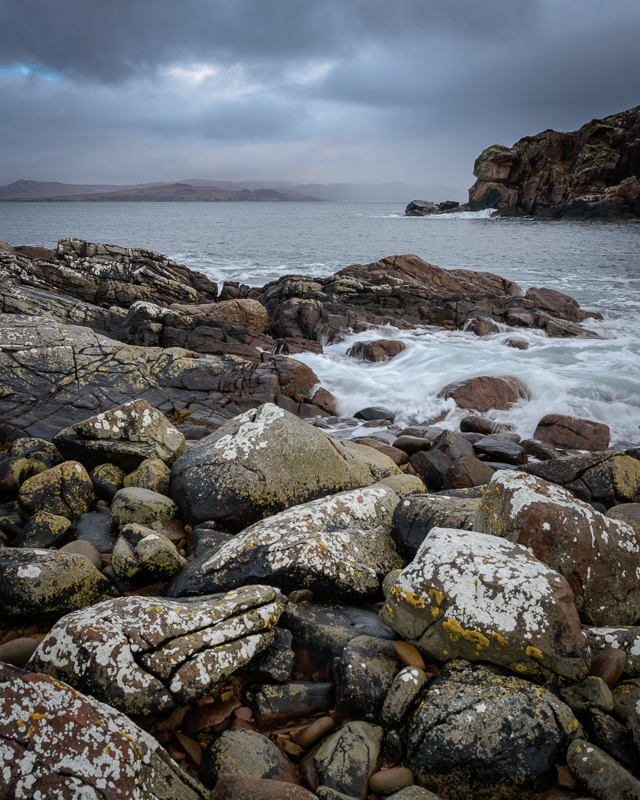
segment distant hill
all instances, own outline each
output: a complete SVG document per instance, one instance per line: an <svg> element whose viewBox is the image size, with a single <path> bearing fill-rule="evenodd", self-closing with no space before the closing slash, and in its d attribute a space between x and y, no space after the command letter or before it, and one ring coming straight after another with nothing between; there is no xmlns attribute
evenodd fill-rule
<svg viewBox="0 0 640 800"><path fill-rule="evenodd" d="M20 202L317 202L322 202L321 198L291 194L285 194L269 189L235 191L216 187L196 187L181 183L175 183L146 188L127 189L118 191L81 194L40 197L31 197L13 198Z"/></svg>
<svg viewBox="0 0 640 800"><path fill-rule="evenodd" d="M4 186L0 186L0 199L22 199L39 198L60 197L92 193L96 193L97 188L89 185L82 185L68 184L56 182L47 182L27 180L19 180Z"/></svg>

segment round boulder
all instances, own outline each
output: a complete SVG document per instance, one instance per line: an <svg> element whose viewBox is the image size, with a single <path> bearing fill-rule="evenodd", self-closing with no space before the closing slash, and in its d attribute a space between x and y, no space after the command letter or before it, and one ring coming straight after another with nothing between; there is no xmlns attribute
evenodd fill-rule
<svg viewBox="0 0 640 800"><path fill-rule="evenodd" d="M529 398L529 393L527 388L521 380L513 376L481 376L447 384L437 396L445 399L452 398L459 408L470 409L483 413L492 409L506 410L513 404L521 400Z"/></svg>

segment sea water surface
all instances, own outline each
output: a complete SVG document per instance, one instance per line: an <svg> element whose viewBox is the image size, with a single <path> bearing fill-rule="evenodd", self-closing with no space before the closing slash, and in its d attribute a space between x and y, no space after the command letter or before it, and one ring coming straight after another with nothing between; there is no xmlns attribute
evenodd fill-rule
<svg viewBox="0 0 640 800"><path fill-rule="evenodd" d="M546 286L574 296L584 308L600 311L606 320L589 324L603 339L550 339L540 332L517 329L517 335L530 343L528 351L516 350L503 345L513 330L479 338L469 333L428 329L401 332L394 329L363 333L326 348L322 356L308 354L298 357L314 369L321 383L338 397L341 414L348 415L367 405L382 405L396 413L400 423L429 422L446 411L442 425L456 429L461 415L452 402L436 397L441 388L451 381L479 375L517 374L529 387L530 399L507 411L490 413L496 419L510 419L523 437L531 436L539 419L547 413L571 414L607 423L612 428L612 443L622 445L640 444L640 223L489 218L486 213L462 213L437 217L405 218L402 206L392 203L0 203L0 238L10 243L54 247L59 237L74 236L90 241L151 248L208 275L215 281L234 280L258 286L289 273L326 276L352 263L369 263L391 254L414 253L444 269L463 268L499 273L523 287ZM408 348L393 360L380 364L370 364L345 356L353 341L378 337L400 338Z"/></svg>

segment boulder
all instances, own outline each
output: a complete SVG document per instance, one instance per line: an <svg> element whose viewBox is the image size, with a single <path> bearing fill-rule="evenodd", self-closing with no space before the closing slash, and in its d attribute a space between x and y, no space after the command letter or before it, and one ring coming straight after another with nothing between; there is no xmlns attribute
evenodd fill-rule
<svg viewBox="0 0 640 800"><path fill-rule="evenodd" d="M585 619L596 625L632 625L640 615L640 587L636 576L640 573L640 545L632 528L622 522L609 519L575 497L567 490L527 474L507 470L496 473L487 488L476 519L475 530L501 537L525 547L544 563L567 578L575 597L575 605Z"/></svg>
<svg viewBox="0 0 640 800"><path fill-rule="evenodd" d="M463 530L473 530L473 525L481 500L423 494L414 494L405 499L397 505L393 515L391 534L401 553L413 559L428 533L435 527L451 528Z"/></svg>
<svg viewBox="0 0 640 800"><path fill-rule="evenodd" d="M293 507L253 525L216 549L208 560L186 567L167 591L170 596L185 596L225 590L249 583L260 582L280 587L286 592L301 588L308 588L318 595L337 599L366 598L376 594L383 576L391 569L404 563L398 554L390 536L391 518L399 499L389 487L379 485L354 490Z"/></svg>
<svg viewBox="0 0 640 800"><path fill-rule="evenodd" d="M240 774L292 784L298 783L294 767L287 758L269 738L255 731L243 729L225 731L210 743L203 754L202 771L209 786L215 786L219 778L228 774Z"/></svg>
<svg viewBox="0 0 640 800"><path fill-rule="evenodd" d="M611 648L627 655L621 672L629 678L640 678L640 626L634 627L585 627L584 632L588 640L590 649L594 657Z"/></svg>
<svg viewBox="0 0 640 800"><path fill-rule="evenodd" d="M164 495L142 488L130 487L119 490L112 500L111 509L112 516L118 525L130 523L149 524L157 522L165 522L174 518L178 515L178 508L172 500Z"/></svg>
<svg viewBox="0 0 640 800"><path fill-rule="evenodd" d="M124 482L126 475L125 471L120 467L114 464L106 463L98 466L91 470L90 475L96 494L105 501L110 502L118 490L124 487Z"/></svg>
<svg viewBox="0 0 640 800"><path fill-rule="evenodd" d="M123 486L127 488L133 487L144 489L161 494L167 494L169 486L170 475L170 471L165 462L157 458L152 459L147 459L140 464L137 469L127 475L124 479Z"/></svg>
<svg viewBox="0 0 640 800"><path fill-rule="evenodd" d="M88 559L96 569L101 570L103 566L102 556L95 546L85 541L72 541L60 548L59 552L64 553L79 554Z"/></svg>
<svg viewBox="0 0 640 800"><path fill-rule="evenodd" d="M628 771L609 755L595 745L583 739L575 739L570 745L567 755L568 766L579 781L592 795L600 800L640 800L640 781L633 777Z"/></svg>
<svg viewBox="0 0 640 800"><path fill-rule="evenodd" d="M335 706L335 691L333 683L292 681L279 685L260 685L253 694L251 701L256 714L256 721L261 730L285 727L287 723L328 711Z"/></svg>
<svg viewBox="0 0 640 800"><path fill-rule="evenodd" d="M367 797L368 780L377 767L383 735L383 728L364 722L349 722L322 743L315 754L314 761L319 783L318 796L322 798L338 797L342 795L363 800ZM340 794L323 794L321 789L327 789Z"/></svg>
<svg viewBox="0 0 640 800"><path fill-rule="evenodd" d="M47 469L57 465L65 459L58 450L52 443L40 438L25 438L16 440L12 444L10 452L10 457L15 458L26 458L33 461L43 463Z"/></svg>
<svg viewBox="0 0 640 800"><path fill-rule="evenodd" d="M112 463L129 472L136 469L145 460L159 458L170 466L185 449L185 440L183 435L171 425L164 415L141 399L129 402L62 430L54 438L55 445L66 458L75 458L91 470L101 464Z"/></svg>
<svg viewBox="0 0 640 800"><path fill-rule="evenodd" d="M2 578L0 585L0 616L38 616L51 613L62 614L88 606L103 594L112 594L113 590L110 582L82 555L27 548L0 548L0 571Z"/></svg>
<svg viewBox="0 0 640 800"><path fill-rule="evenodd" d="M387 420L391 422L395 421L395 414L391 411L382 407L372 406L374 407L367 407L360 410L354 414L354 418L366 421L383 420Z"/></svg>
<svg viewBox="0 0 640 800"><path fill-rule="evenodd" d="M381 362L386 361L398 355L406 349L404 342L397 340L378 339L371 341L357 341L347 352L347 356L358 358L370 362Z"/></svg>
<svg viewBox="0 0 640 800"><path fill-rule="evenodd" d="M437 491L444 489L461 489L485 484L489 481L494 471L491 467L483 463L475 456L473 446L465 437L445 429L436 439L431 450L416 452L410 459L411 465L431 491Z"/></svg>
<svg viewBox="0 0 640 800"><path fill-rule="evenodd" d="M46 549L53 547L64 539L71 525L68 518L52 514L46 511L38 510L31 518L24 527L21 532L12 542L12 547L24 547Z"/></svg>
<svg viewBox="0 0 640 800"><path fill-rule="evenodd" d="M640 501L640 462L622 452L611 450L548 460L541 463L531 463L523 467L524 471L548 481L562 485L572 492L578 499L588 502L601 502L606 508L623 503L635 503Z"/></svg>
<svg viewBox="0 0 640 800"><path fill-rule="evenodd" d="M18 494L20 488L28 479L45 471L47 468L44 463L23 457L10 457L0 461L0 494L8 497L12 497Z"/></svg>
<svg viewBox="0 0 640 800"><path fill-rule="evenodd" d="M494 795L505 800L517 800L551 788L557 781L556 763L562 763L568 746L581 732L580 726L570 709L548 690L494 669L457 660L448 664L433 681L408 723L406 735L406 763L413 771L418 783L448 800L466 800L471 797L489 798Z"/></svg>
<svg viewBox="0 0 640 800"><path fill-rule="evenodd" d="M295 670L310 678L318 672L323 680L329 679L331 666L335 659L341 656L346 646L351 640L364 636L393 641L398 635L380 620L377 607L355 606L335 602L319 603L315 602L303 603L289 602L281 618L280 625L293 633L292 645L296 656Z"/></svg>
<svg viewBox="0 0 640 800"><path fill-rule="evenodd" d="M111 800L156 800L160 798L179 798L183 800L206 800L208 794L200 784L180 768L161 745L126 716L107 705L85 696L57 680L0 663L0 735L3 745L0 755L0 796L17 798L56 798L60 799L107 797Z"/></svg>
<svg viewBox="0 0 640 800"><path fill-rule="evenodd" d="M529 393L527 388L521 380L513 376L481 376L447 384L437 395L445 399L452 398L459 408L470 409L483 413L493 409L502 410L507 410L512 404L529 398Z"/></svg>
<svg viewBox="0 0 640 800"><path fill-rule="evenodd" d="M274 635L272 631L287 601L270 587L252 586L196 602L180 602L153 597L130 596L102 602L86 610L67 615L56 624L42 642L29 664L31 669L65 681L76 688L128 714L168 714L178 706L191 705L201 698L212 694L221 682L271 643Z"/></svg>
<svg viewBox="0 0 640 800"><path fill-rule="evenodd" d="M606 450L610 441L610 429L606 424L594 422L594 421L555 414L545 415L539 422L532 438L557 448L596 451Z"/></svg>
<svg viewBox="0 0 640 800"><path fill-rule="evenodd" d="M475 454L487 461L502 462L513 465L519 465L528 463L527 454L522 446L511 440L499 435L488 435L479 441L473 444L473 449Z"/></svg>
<svg viewBox="0 0 640 800"><path fill-rule="evenodd" d="M27 519L39 511L43 511L72 520L76 515L87 512L95 506L96 498L90 477L82 465L74 461L66 461L30 478L22 484L18 497L19 510Z"/></svg>
<svg viewBox="0 0 640 800"><path fill-rule="evenodd" d="M378 483L387 486L393 490L401 500L410 495L424 493L426 488L422 480L415 475L403 473L404 474L394 475L383 479Z"/></svg>
<svg viewBox="0 0 640 800"><path fill-rule="evenodd" d="M137 524L129 524L122 528L113 550L111 564L116 575L121 579L151 582L155 580L168 580L181 570L187 561L177 551L171 541L161 534Z"/></svg>
<svg viewBox="0 0 640 800"><path fill-rule="evenodd" d="M540 562L523 547L482 533L434 527L422 543L413 562L405 568L390 592L381 611L381 619L401 635L437 659L444 661L460 656L470 661L487 661L540 679L551 673L573 681L586 677L588 664L588 649L572 599L570 587L562 576Z"/></svg>
<svg viewBox="0 0 640 800"><path fill-rule="evenodd" d="M621 521L633 528L640 543L640 503L627 503L612 507L607 513L606 516L612 519Z"/></svg>
<svg viewBox="0 0 640 800"><path fill-rule="evenodd" d="M340 688L336 704L336 711L347 718L365 719L370 722L376 722L380 720L384 702L397 674L402 666L394 650L393 643L387 639L379 639L371 636L361 635L348 642L342 653L339 670Z"/></svg>
<svg viewBox="0 0 640 800"><path fill-rule="evenodd" d="M514 426L508 423L502 423L492 419L475 415L470 415L460 420L460 431L478 433L487 436L504 432L508 432L514 430Z"/></svg>
<svg viewBox="0 0 640 800"><path fill-rule="evenodd" d="M272 404L265 405L240 415L194 446L175 463L171 472L170 495L177 503L185 520L191 524L212 519L235 533L260 519L316 498L368 485L400 471L388 458L370 449L355 445L347 446ZM367 461L362 450L370 450Z"/></svg>

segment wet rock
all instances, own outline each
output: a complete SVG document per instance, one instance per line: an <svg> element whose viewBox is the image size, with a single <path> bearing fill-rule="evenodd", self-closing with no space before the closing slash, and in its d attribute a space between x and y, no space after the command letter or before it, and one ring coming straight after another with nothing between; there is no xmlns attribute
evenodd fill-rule
<svg viewBox="0 0 640 800"><path fill-rule="evenodd" d="M495 795L506 800L519 800L523 795L544 791L556 783L555 763L561 763L571 741L582 731L571 710L548 691L516 677L502 675L486 667L459 660L448 664L430 686L408 724L406 761L421 785L450 800L466 800L470 797L489 797Z"/></svg>
<svg viewBox="0 0 640 800"><path fill-rule="evenodd" d="M34 639L27 637L20 637L0 645L0 661L18 668L24 668L31 657L37 648L39 643Z"/></svg>
<svg viewBox="0 0 640 800"><path fill-rule="evenodd" d="M396 792L413 784L413 774L407 767L395 767L374 773L371 777L369 783L370 790L380 795L388 795Z"/></svg>
<svg viewBox="0 0 640 800"><path fill-rule="evenodd" d="M551 445L540 442L534 439L527 439L520 442L526 454L542 461L561 458L561 454L553 447Z"/></svg>
<svg viewBox="0 0 640 800"><path fill-rule="evenodd" d="M611 647L599 652L592 658L589 670L589 674L600 678L609 686L615 685L620 679L623 673L627 660L627 653L623 650L617 650ZM591 648L591 638L588 632L595 629L586 629L584 632L586 633L592 653L598 651ZM625 632L630 633L634 629L623 629Z"/></svg>
<svg viewBox="0 0 640 800"><path fill-rule="evenodd" d="M382 479L379 483L389 487L394 491L401 500L410 495L424 493L426 488L422 480L415 475L405 474L395 475Z"/></svg>
<svg viewBox="0 0 640 800"><path fill-rule="evenodd" d="M115 521L120 525L129 523L148 524L160 521L167 521L177 517L178 509L174 502L167 497L156 492L141 488L130 487L119 490L114 497L111 506L111 512Z"/></svg>
<svg viewBox="0 0 640 800"><path fill-rule="evenodd" d="M524 350L528 350L530 346L528 342L522 339L514 338L509 338L503 341L504 345L515 349Z"/></svg>
<svg viewBox="0 0 640 800"><path fill-rule="evenodd" d="M445 429L436 439L431 450L418 452L410 458L411 465L424 481L427 487L433 491L471 487L487 483L493 474L493 470L474 456L473 445L462 436Z"/></svg>
<svg viewBox="0 0 640 800"><path fill-rule="evenodd" d="M397 673L384 701L380 719L385 729L390 730L401 727L406 717L411 710L423 690L429 682L430 678L424 671L416 667L406 666Z"/></svg>
<svg viewBox="0 0 640 800"><path fill-rule="evenodd" d="M121 529L119 537L113 549L111 564L116 575L121 579L151 582L155 580L168 580L181 570L186 563L186 559L179 555L175 547L165 536L136 524L128 524Z"/></svg>
<svg viewBox="0 0 640 800"><path fill-rule="evenodd" d="M164 748L123 714L48 677L0 664L0 685L2 689L0 704L0 735L3 745L0 761L0 794L6 797L42 797L69 800L73 798L107 796L112 800L175 798L182 800L206 800L207 793L199 783L179 768Z"/></svg>
<svg viewBox="0 0 640 800"><path fill-rule="evenodd" d="M514 465L526 464L528 461L527 455L523 447L510 440L499 435L489 435L473 445L473 448L476 454L485 460L492 461L502 462Z"/></svg>
<svg viewBox="0 0 640 800"><path fill-rule="evenodd" d="M71 520L78 514L84 513L95 507L96 499L92 484L88 474L82 465L74 461L67 461L30 478L21 486L18 498L20 512L27 518L32 517L39 509Z"/></svg>
<svg viewBox="0 0 640 800"><path fill-rule="evenodd" d="M0 571L3 577L0 583L0 616L37 616L50 613L66 613L89 605L103 594L109 594L113 592L110 582L83 556L44 550L36 550L28 548L0 548Z"/></svg>
<svg viewBox="0 0 640 800"><path fill-rule="evenodd" d="M253 586L194 602L180 602L157 598L133 596L103 602L65 617L57 623L43 641L30 663L30 668L54 676L128 714L168 714L179 705L184 706L213 693L219 684L273 641L273 629L287 600L272 589L262 586Z"/></svg>
<svg viewBox="0 0 640 800"><path fill-rule="evenodd" d="M615 685L623 674L629 677L640 677L640 626L630 627L609 628L601 627L587 627L583 629L588 641L593 656L590 673L602 677L609 686Z"/></svg>
<svg viewBox="0 0 640 800"><path fill-rule="evenodd" d="M110 514L94 513L87 513L76 516L71 525L71 533L76 540L91 543L101 553L111 553L117 540L118 534L118 525Z"/></svg>
<svg viewBox="0 0 640 800"><path fill-rule="evenodd" d="M494 409L501 410L506 410L513 404L521 400L530 398L527 387L517 378L513 376L482 376L452 383L445 386L437 396L445 399L452 398L460 409L473 409L481 413Z"/></svg>
<svg viewBox="0 0 640 800"><path fill-rule="evenodd" d="M378 591L381 579L389 570L404 563L396 551L390 535L392 513L400 500L390 488L379 484L299 505L256 523L220 547L204 563L186 567L185 571L167 591L172 596L219 591L254 582L262 582L278 586L287 593L298 588L310 588L316 595L344 599L370 597Z"/></svg>
<svg viewBox="0 0 640 800"><path fill-rule="evenodd" d="M366 421L383 420L388 420L393 423L395 419L395 414L387 409L380 407L367 407L362 409L354 414L354 418Z"/></svg>
<svg viewBox="0 0 640 800"><path fill-rule="evenodd" d="M71 525L69 518L56 515L39 509L25 525L21 532L12 542L12 547L22 547L47 549L56 546L66 535Z"/></svg>
<svg viewBox="0 0 640 800"><path fill-rule="evenodd" d="M159 458L171 465L185 449L185 437L171 425L163 414L143 400L135 400L112 409L63 430L54 436L54 443L66 458L74 458L90 469L107 462L115 464L127 472L134 470L146 459Z"/></svg>
<svg viewBox="0 0 640 800"><path fill-rule="evenodd" d="M594 708L607 712L613 709L613 698L610 689L602 679L595 676L588 676L578 683L560 689L560 698L577 714L588 711Z"/></svg>
<svg viewBox="0 0 640 800"><path fill-rule="evenodd" d="M550 671L571 680L578 680L586 676L588 661L587 641L581 631L577 613L571 602L572 593L564 578L529 554L524 547L476 532L434 528L424 540L413 562L405 568L390 593L381 611L381 619L403 637L442 661L461 656L471 661L488 661L525 674L542 676Z"/></svg>
<svg viewBox="0 0 640 800"><path fill-rule="evenodd" d="M289 603L281 618L280 625L293 633L293 648L296 655L296 670L308 677L318 672L325 681L330 677L330 666L334 659L341 656L346 645L355 638L365 636L392 641L398 636L379 619L377 607L355 606L334 602L332 603Z"/></svg>
<svg viewBox="0 0 640 800"><path fill-rule="evenodd" d="M478 499L455 498L424 494L416 494L408 497L397 505L393 515L391 534L401 553L408 558L413 558L427 535L435 527L453 528L464 530L473 530L473 525L480 503Z"/></svg>
<svg viewBox="0 0 640 800"><path fill-rule="evenodd" d="M471 415L463 418L460 422L460 432L469 432L481 434L486 436L514 430L514 426L508 423L504 423L484 417L476 415Z"/></svg>
<svg viewBox="0 0 640 800"><path fill-rule="evenodd" d="M63 461L64 459L58 449L49 441L39 438L32 438L19 439L13 442L11 447L10 454L10 458L24 458L37 462L44 463L47 469L57 465Z"/></svg>
<svg viewBox="0 0 640 800"><path fill-rule="evenodd" d="M611 520L596 511L589 505L578 500L567 490L526 474L507 470L495 473L485 494L474 526L476 530L502 537L530 549L533 554L548 566L565 576L574 593L576 608L595 625L618 625L633 624L640 615L640 588L637 583L636 570L640 568L640 546L632 529L626 523Z"/></svg>
<svg viewBox="0 0 640 800"><path fill-rule="evenodd" d="M542 418L537 425L533 438L557 448L599 451L606 450L610 440L610 430L607 425L589 420L554 414Z"/></svg>
<svg viewBox="0 0 640 800"><path fill-rule="evenodd" d="M385 639L379 639L369 636L359 636L348 643L343 650L340 666L341 684L336 706L336 711L348 718L366 719L370 721L378 721L387 695L401 666L393 647L393 643Z"/></svg>
<svg viewBox="0 0 640 800"><path fill-rule="evenodd" d="M603 750L626 768L633 771L637 765L638 757L634 747L632 735L626 726L622 724L599 708L592 708L585 711L580 718L586 733L590 742Z"/></svg>
<svg viewBox="0 0 640 800"><path fill-rule="evenodd" d="M383 728L364 722L348 722L320 746L314 759L320 786L347 796L363 800L367 797L368 780L377 767L383 735ZM324 796L318 791L319 798Z"/></svg>
<svg viewBox="0 0 640 800"><path fill-rule="evenodd" d="M594 745L582 739L576 739L571 743L567 755L567 762L571 770L588 791L600 800L618 800L623 797L627 800L635 800L640 797L640 782L633 777L627 770L602 750Z"/></svg>
<svg viewBox="0 0 640 800"><path fill-rule="evenodd" d="M401 435L393 442L393 446L398 449L403 450L409 457L423 450L430 450L432 446L432 442L427 439L420 437L405 435Z"/></svg>
<svg viewBox="0 0 640 800"><path fill-rule="evenodd" d="M640 462L619 451L603 451L553 460L549 460L542 463L531 463L523 467L524 471L548 481L563 485L579 499L589 502L601 502L607 508L620 503L634 503L640 500Z"/></svg>
<svg viewBox="0 0 640 800"><path fill-rule="evenodd" d="M381 454L356 445L346 446L274 405L267 404L237 417L197 444L181 457L172 468L170 495L178 504L185 520L191 524L211 519L235 532L266 516L324 495L368 485L390 475L399 473L399 469ZM363 449L372 454L367 461L363 456Z"/></svg>
<svg viewBox="0 0 640 800"><path fill-rule="evenodd" d="M115 494L123 487L126 474L123 469L114 464L107 463L98 465L89 473L96 493L103 500L110 502Z"/></svg>
<svg viewBox="0 0 640 800"><path fill-rule="evenodd" d="M124 487L128 488L132 487L144 489L161 494L167 494L169 486L170 471L165 462L160 459L147 459L141 463L137 469L127 475L124 480Z"/></svg>
<svg viewBox="0 0 640 800"><path fill-rule="evenodd" d="M210 743L204 752L202 768L206 783L210 786L215 786L220 777L227 774L240 774L293 784L298 784L294 768L285 755L265 736L255 731L239 729L226 731Z"/></svg>
<svg viewBox="0 0 640 800"><path fill-rule="evenodd" d="M382 443L375 439L369 437L365 437L359 440L359 444L370 447L382 453L391 459L396 464L400 466L408 463L409 459L405 452L387 444Z"/></svg>
<svg viewBox="0 0 640 800"><path fill-rule="evenodd" d="M227 773L220 776L208 800L312 800L315 796L303 787L271 779L261 779L248 775Z"/></svg>
<svg viewBox="0 0 640 800"><path fill-rule="evenodd" d="M63 553L78 554L87 558L93 565L96 569L102 569L102 557L97 548L88 542L84 541L73 541L60 548L59 552Z"/></svg>
<svg viewBox="0 0 640 800"><path fill-rule="evenodd" d="M347 356L358 358L370 362L384 362L398 355L406 349L406 345L401 340L392 340L381 339L370 341L357 341L347 352Z"/></svg>
<svg viewBox="0 0 640 800"><path fill-rule="evenodd" d="M258 687L253 696L252 704L256 712L256 722L262 728L276 728L285 726L288 722L293 721L306 717L311 717L320 712L326 712L333 708L335 700L333 683L308 683L295 681L276 686L272 685L265 685Z"/></svg>

